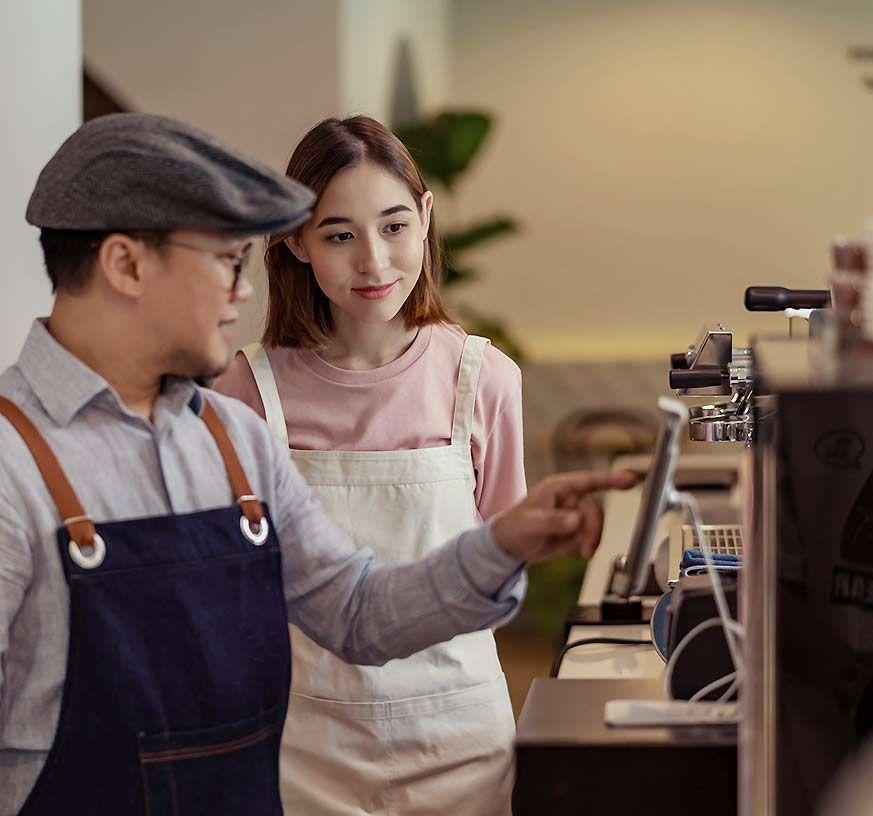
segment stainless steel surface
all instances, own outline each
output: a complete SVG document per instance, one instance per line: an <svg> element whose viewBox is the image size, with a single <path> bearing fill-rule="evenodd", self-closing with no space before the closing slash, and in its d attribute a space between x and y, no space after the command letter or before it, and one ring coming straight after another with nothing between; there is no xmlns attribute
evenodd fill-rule
<svg viewBox="0 0 873 816"><path fill-rule="evenodd" d="M754 438L754 428L750 408L754 392L753 385L754 375L751 348L733 348L732 335L721 323L713 327L705 327L693 345L686 354L689 369L717 368L724 378L719 388L680 388L675 392L678 397L696 397L712 394L731 397L730 401L716 402L691 409L689 426L689 438L696 442L741 442L750 447Z"/></svg>
<svg viewBox="0 0 873 816"><path fill-rule="evenodd" d="M776 656L775 603L777 580L776 568L777 538L777 456L771 447L763 447L756 451L752 483L744 493L751 496L755 512L752 516L750 534L753 543L745 559L744 588L741 594L741 622L745 629L745 662L748 668L741 697L742 714L739 735L739 816L776 816L776 701L775 662Z"/></svg>
<svg viewBox="0 0 873 816"><path fill-rule="evenodd" d="M725 371L733 359L733 334L721 324L715 324L703 328L693 344L687 349L686 356L689 369L693 369L710 367ZM725 386L708 388L694 389L694 395L700 396L713 395L727 396L731 390ZM688 389L679 389L676 396L688 396Z"/></svg>
<svg viewBox="0 0 873 816"><path fill-rule="evenodd" d="M749 377L749 384L737 385L731 401L697 406L690 409L689 436L692 441L713 442L743 442L749 447L754 439L754 424L751 409L753 394Z"/></svg>
<svg viewBox="0 0 873 816"><path fill-rule="evenodd" d="M613 588L616 594L625 598L642 593L646 583L651 557L656 539L657 526L661 516L675 507L673 477L679 453L679 441L681 432L688 420L688 410L682 403L663 396L657 403L662 415L662 425L651 466L643 488L643 496L629 544L626 559L618 562L613 581Z"/></svg>
<svg viewBox="0 0 873 816"><path fill-rule="evenodd" d="M689 423L689 437L692 441L701 442L741 442L750 445L754 438L753 423L751 417L747 416L743 417L723 413L718 417L713 417L698 419L692 419Z"/></svg>
<svg viewBox="0 0 873 816"><path fill-rule="evenodd" d="M732 555L743 556L743 542L742 527L738 525L713 525L703 524L701 528L709 548L713 554ZM691 549L701 549L694 527L690 525L683 525L681 529L682 550Z"/></svg>

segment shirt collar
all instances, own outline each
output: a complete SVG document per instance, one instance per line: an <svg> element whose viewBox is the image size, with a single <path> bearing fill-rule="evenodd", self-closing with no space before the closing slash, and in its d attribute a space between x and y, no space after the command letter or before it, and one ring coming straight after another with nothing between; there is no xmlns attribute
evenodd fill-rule
<svg viewBox="0 0 873 816"><path fill-rule="evenodd" d="M128 413L118 396L105 379L64 348L48 331L45 319L37 319L32 325L16 364L48 415L60 426L67 426L79 411L99 396L105 394L123 413ZM200 413L202 400L193 381L183 378L167 376L158 399L162 407L178 415L188 405L196 413Z"/></svg>

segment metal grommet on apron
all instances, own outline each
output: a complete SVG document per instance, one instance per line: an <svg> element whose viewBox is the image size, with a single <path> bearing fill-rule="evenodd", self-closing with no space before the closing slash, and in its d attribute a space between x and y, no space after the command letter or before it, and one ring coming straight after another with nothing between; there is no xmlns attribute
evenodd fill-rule
<svg viewBox="0 0 873 816"><path fill-rule="evenodd" d="M263 545L267 539L269 534L269 524L266 518L262 516L259 521L253 524L245 514L240 515L240 529L244 536L252 543L257 546ZM252 495L244 495L239 497L238 502L256 501L256 497Z"/></svg>
<svg viewBox="0 0 873 816"><path fill-rule="evenodd" d="M75 541L71 540L69 544L69 548L70 556L76 564L84 569L94 569L102 564L106 554L106 547L105 542L99 534L95 533L93 539L90 549L90 553L84 552L82 547Z"/></svg>
<svg viewBox="0 0 873 816"><path fill-rule="evenodd" d="M514 718L491 630L464 634L382 667L350 665L313 642L296 627L291 627L295 680L282 745L280 776L286 816L336 816L347 813L473 816L509 816L512 789ZM326 511L360 547L371 547L380 562L416 560L478 522L471 444L472 424L480 371L487 339L469 336L460 359L450 445L416 450L382 451L289 451L292 459ZM260 345L243 348L255 377L270 429L288 447L287 428L269 359Z"/></svg>
<svg viewBox="0 0 873 816"><path fill-rule="evenodd" d="M70 594L70 646L57 733L44 767L21 812L22 816L105 813L202 814L280 816L278 755L290 684L290 658L279 548L266 507L254 496L225 429L207 398L202 415L218 447L238 504L215 510L95 524L83 509L55 456L29 419L10 401L0 398L0 414L8 419L30 449L64 523L58 532L59 551Z"/></svg>

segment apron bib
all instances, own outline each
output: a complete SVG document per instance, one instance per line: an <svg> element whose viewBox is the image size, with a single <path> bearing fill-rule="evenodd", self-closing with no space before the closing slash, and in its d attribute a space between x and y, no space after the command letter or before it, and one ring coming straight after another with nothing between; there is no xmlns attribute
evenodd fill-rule
<svg viewBox="0 0 873 816"><path fill-rule="evenodd" d="M350 665L320 647L295 627L290 626L295 676L281 752L281 793L286 815L339 816L346 814L451 814L455 816L505 816L509 814L513 772L514 718L491 630L461 635L381 667ZM291 450L292 459L329 514L360 547L370 547L381 564L417 560L479 522L474 498L475 480L471 448L472 421L480 369L487 340L471 336L466 339L461 361L450 446L383 452ZM264 349L257 345L243 349L253 370L271 429L288 446L287 429L272 371ZM415 608L397 611L399 615L416 616Z"/></svg>
<svg viewBox="0 0 873 816"><path fill-rule="evenodd" d="M239 506L177 515L94 524L85 513L53 453L27 417L10 401L0 398L0 413L12 423L31 451L64 522L58 533L59 550L70 595L70 636L67 669L57 732L45 765L21 812L22 816L129 814L188 816L281 814L278 773L279 736L286 712L290 674L286 608L282 586L279 545L265 508L253 495L231 443L214 409L207 401L202 415L220 450Z"/></svg>

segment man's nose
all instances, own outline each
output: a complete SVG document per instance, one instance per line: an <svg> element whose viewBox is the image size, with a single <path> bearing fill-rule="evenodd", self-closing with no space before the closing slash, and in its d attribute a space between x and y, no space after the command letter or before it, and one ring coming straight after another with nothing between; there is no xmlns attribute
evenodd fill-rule
<svg viewBox="0 0 873 816"><path fill-rule="evenodd" d="M238 282L232 298L236 302L245 302L250 299L254 292L253 285L246 274L242 274Z"/></svg>

